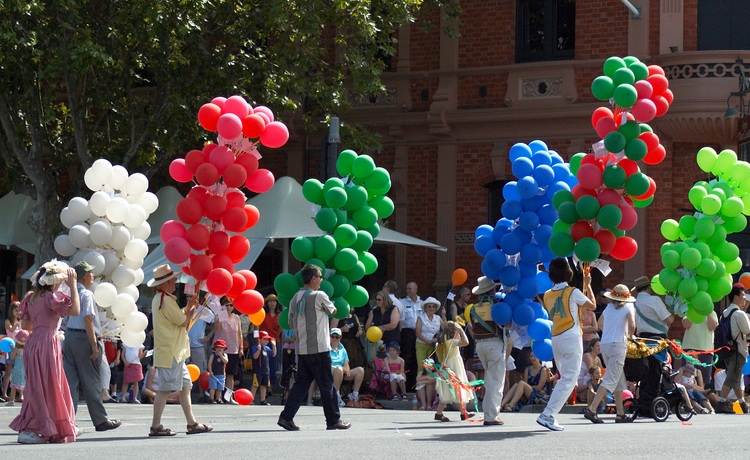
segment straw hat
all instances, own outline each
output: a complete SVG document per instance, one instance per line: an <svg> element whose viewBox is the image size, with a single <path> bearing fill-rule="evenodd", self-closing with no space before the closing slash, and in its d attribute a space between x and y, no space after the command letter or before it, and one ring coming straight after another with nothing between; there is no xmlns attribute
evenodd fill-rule
<svg viewBox="0 0 750 460"><path fill-rule="evenodd" d="M497 284L491 279L485 276L482 276L477 279L477 285L472 289L472 293L476 295L482 294L487 292L496 288Z"/></svg>
<svg viewBox="0 0 750 460"><path fill-rule="evenodd" d="M610 291L605 293L604 296L610 299L618 302L622 302L631 303L636 301L636 298L631 295L628 287L623 284L618 284Z"/></svg>
<svg viewBox="0 0 750 460"><path fill-rule="evenodd" d="M149 287L154 287L160 285L176 276L182 272L174 272L169 264L163 264L153 269L153 279L148 282L147 285Z"/></svg>

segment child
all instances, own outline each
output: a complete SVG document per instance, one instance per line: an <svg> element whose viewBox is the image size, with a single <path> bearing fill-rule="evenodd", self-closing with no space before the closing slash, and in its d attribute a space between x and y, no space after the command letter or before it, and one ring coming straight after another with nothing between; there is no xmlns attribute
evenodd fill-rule
<svg viewBox="0 0 750 460"><path fill-rule="evenodd" d="M415 389L417 393L418 400L421 404L418 410L427 410L432 408L435 398L436 379L424 371L420 371L417 376ZM429 360L433 366L434 362Z"/></svg>
<svg viewBox="0 0 750 460"><path fill-rule="evenodd" d="M19 402L23 403L23 392L25 388L25 370L23 360L23 348L26 340L29 334L27 330L19 330L15 336L16 345L10 355L10 358L15 360L11 373L10 382L10 395L6 404L6 406L14 406L15 403L16 391L18 391L19 397Z"/></svg>
<svg viewBox="0 0 750 460"><path fill-rule="evenodd" d="M443 422L451 421L443 413L444 408L450 403L457 403L462 411L461 420L472 417L474 413L464 411L464 405L473 398L473 392L467 388L468 380L463 361L460 355L459 349L469 344L469 340L462 328L452 321L445 322L440 331L436 353L442 367L439 372L437 380L437 390L440 400L434 419Z"/></svg>
<svg viewBox="0 0 750 460"><path fill-rule="evenodd" d="M282 330L282 338L283 342L282 349L282 375L280 384L283 389L282 400L282 404L286 403L289 392L291 389L289 384L292 376L296 373L296 353L295 334L294 330Z"/></svg>
<svg viewBox="0 0 750 460"><path fill-rule="evenodd" d="M706 396L707 391L700 383L696 381L696 368L691 364L687 364L683 366L682 365L680 377L678 380L685 388L690 398L698 402L702 407L698 412L703 414L714 413L714 409ZM699 377L702 374L698 373Z"/></svg>
<svg viewBox="0 0 750 460"><path fill-rule="evenodd" d="M210 357L208 363L209 375L209 397L212 404L223 404L222 394L226 383L226 365L228 361L228 357L225 352L227 347L226 342L221 339L217 339L213 345L213 352Z"/></svg>
<svg viewBox="0 0 750 460"><path fill-rule="evenodd" d="M142 344L136 347L133 347L123 344L123 360L124 368L123 373L122 396L121 401L133 404L140 404L139 391L139 384L143 379L143 369L140 361L145 355L145 348ZM127 392L131 383L133 386L132 395L132 399L127 400Z"/></svg>
<svg viewBox="0 0 750 460"><path fill-rule="evenodd" d="M586 401L592 401L602 381L602 374L600 366L594 365L589 368L590 383L587 386L587 392ZM602 401L597 409L597 413L604 413L606 409L606 403L603 399Z"/></svg>
<svg viewBox="0 0 750 460"><path fill-rule="evenodd" d="M387 350L388 355L384 362L383 368L389 372L389 378L392 395L392 400L398 400L399 398L397 390L397 385L401 395L401 399L408 400L408 395L406 394L404 369L405 367L405 363L404 359L400 357L400 346L396 341L388 343Z"/></svg>
<svg viewBox="0 0 750 460"><path fill-rule="evenodd" d="M254 378L251 392L254 398L257 387L260 387L260 405L271 405L266 400L267 389L270 382L270 365L269 358L276 355L275 341L270 340L273 338L265 331L259 331L259 344L253 346L252 351ZM273 345L269 347L269 342Z"/></svg>

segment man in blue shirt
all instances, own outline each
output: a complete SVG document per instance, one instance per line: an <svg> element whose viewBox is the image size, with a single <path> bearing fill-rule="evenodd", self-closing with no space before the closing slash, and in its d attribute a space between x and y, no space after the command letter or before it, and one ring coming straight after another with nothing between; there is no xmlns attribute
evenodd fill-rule
<svg viewBox="0 0 750 460"><path fill-rule="evenodd" d="M208 306L198 307L197 315L198 317L188 332L188 336L190 344L190 363L195 364L200 370L201 375L207 371L207 352L205 344L211 340L213 333L206 336L206 328L207 324L213 324L215 320L215 314ZM193 392L201 393L203 390L200 385L193 385ZM199 402L210 402L205 395L200 398Z"/></svg>

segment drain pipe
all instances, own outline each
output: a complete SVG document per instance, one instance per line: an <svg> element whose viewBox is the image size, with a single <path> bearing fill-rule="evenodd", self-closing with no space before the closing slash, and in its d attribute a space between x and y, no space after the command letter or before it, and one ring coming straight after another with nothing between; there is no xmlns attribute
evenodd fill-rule
<svg viewBox="0 0 750 460"><path fill-rule="evenodd" d="M640 19L641 17L641 10L639 7L635 7L629 0L621 0L622 3L631 11L633 20L634 19Z"/></svg>

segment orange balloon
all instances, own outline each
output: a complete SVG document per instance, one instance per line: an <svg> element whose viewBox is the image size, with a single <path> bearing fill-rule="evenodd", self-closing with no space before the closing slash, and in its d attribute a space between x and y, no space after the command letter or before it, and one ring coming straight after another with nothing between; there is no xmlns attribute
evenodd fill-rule
<svg viewBox="0 0 750 460"><path fill-rule="evenodd" d="M266 310L262 309L257 312L249 315L249 318L252 324L256 326L260 326L264 320L266 315L265 311Z"/></svg>
<svg viewBox="0 0 750 460"><path fill-rule="evenodd" d="M750 289L750 273L746 272L740 276L739 281L744 287L746 290Z"/></svg>
<svg viewBox="0 0 750 460"><path fill-rule="evenodd" d="M188 364L187 367L190 377L192 382L195 382L200 376L200 370L198 366L194 364Z"/></svg>
<svg viewBox="0 0 750 460"><path fill-rule="evenodd" d="M465 283L468 279L468 275L465 269L461 268L455 269L452 275L452 284L455 286L461 285Z"/></svg>

